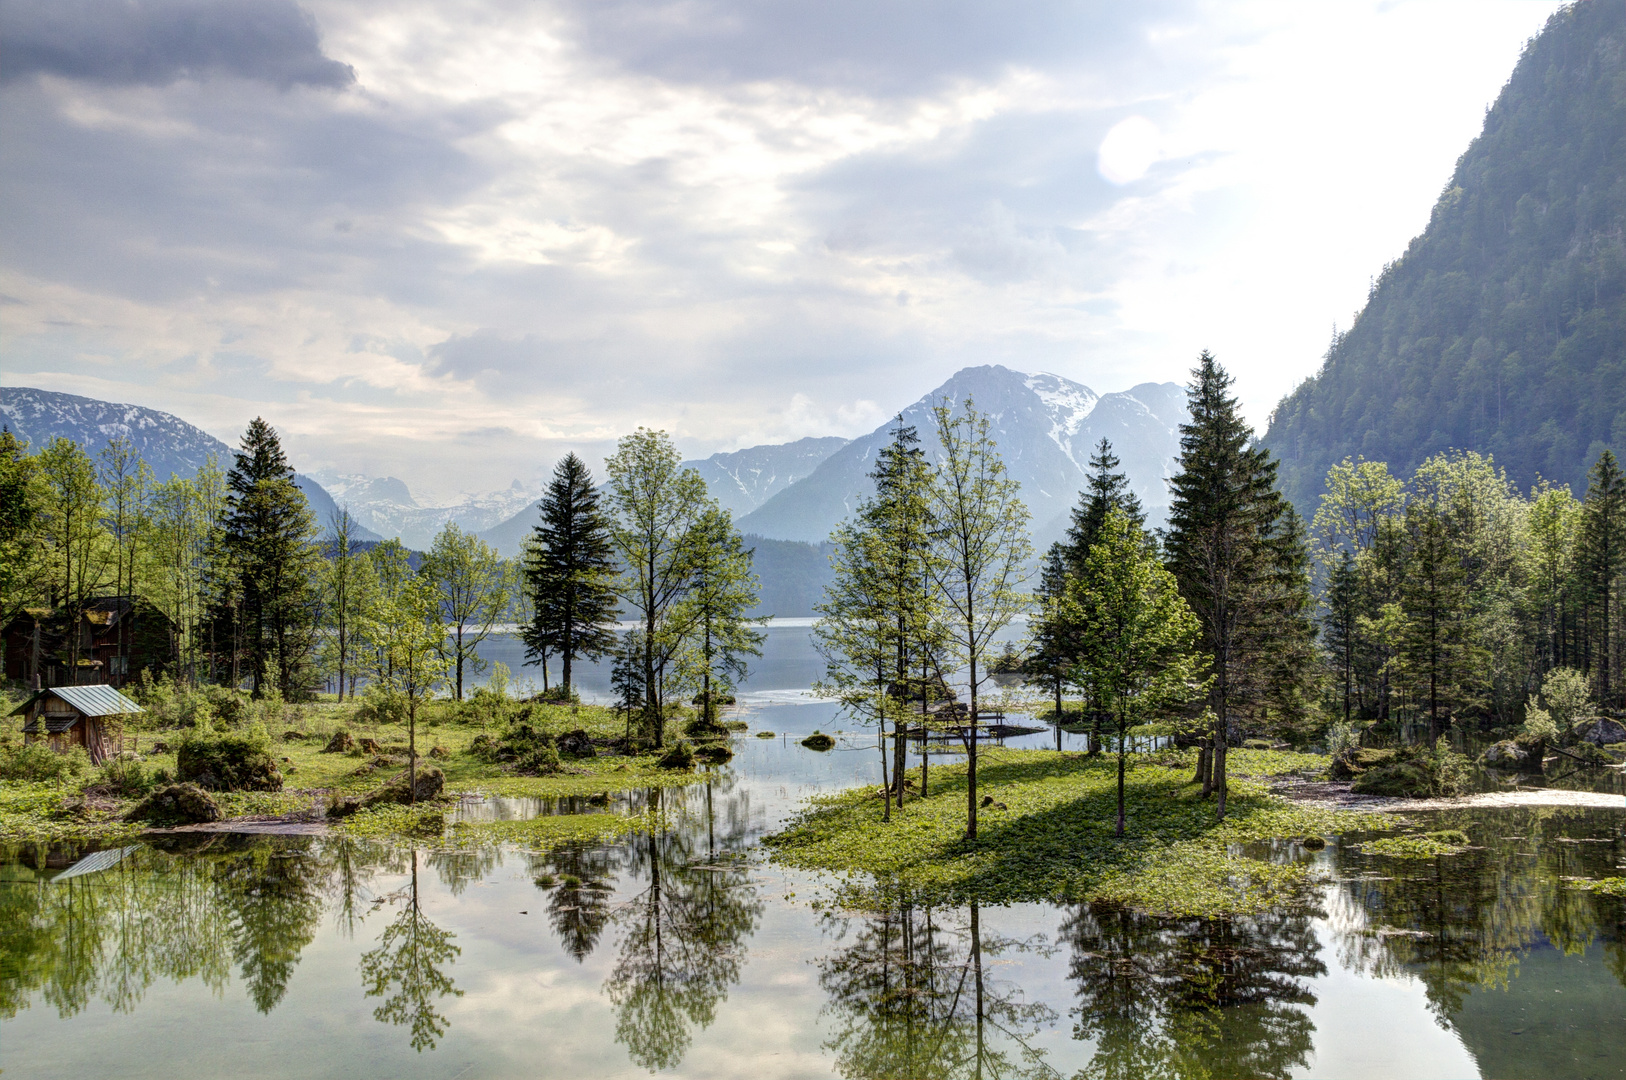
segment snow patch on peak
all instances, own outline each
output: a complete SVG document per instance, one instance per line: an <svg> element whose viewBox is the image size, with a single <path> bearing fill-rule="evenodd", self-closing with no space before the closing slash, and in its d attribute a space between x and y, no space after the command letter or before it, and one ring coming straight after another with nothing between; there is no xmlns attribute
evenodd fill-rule
<svg viewBox="0 0 1626 1080"><path fill-rule="evenodd" d="M1047 372L1041 372L1025 376L1025 383L1043 403L1050 420L1049 437L1081 469L1086 468L1090 448L1086 446L1075 447L1076 438L1100 399L1099 395L1086 386Z"/></svg>

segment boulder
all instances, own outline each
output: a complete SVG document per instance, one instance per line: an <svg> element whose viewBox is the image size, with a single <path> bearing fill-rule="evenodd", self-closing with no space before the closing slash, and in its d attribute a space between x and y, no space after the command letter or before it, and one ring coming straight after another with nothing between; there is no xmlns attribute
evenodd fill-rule
<svg viewBox="0 0 1626 1080"><path fill-rule="evenodd" d="M192 824L219 821L222 813L210 793L193 783L169 784L152 792L125 815L126 820L155 822L169 824Z"/></svg>
<svg viewBox="0 0 1626 1080"><path fill-rule="evenodd" d="M279 791L283 785L283 778L268 747L247 737L235 735L221 735L211 739L190 739L182 745L177 754L177 779L184 783L189 782L211 791Z"/></svg>
<svg viewBox="0 0 1626 1080"><path fill-rule="evenodd" d="M1502 740L1487 748L1481 758L1481 763L1488 767L1506 769L1521 769L1529 762L1530 754L1513 740Z"/></svg>
<svg viewBox="0 0 1626 1080"><path fill-rule="evenodd" d="M321 752L326 753L345 753L355 748L356 743L354 738L349 732L341 730L334 734Z"/></svg>
<svg viewBox="0 0 1626 1080"><path fill-rule="evenodd" d="M428 752L428 757L443 760L451 757L451 752L444 747L434 746Z"/></svg>
<svg viewBox="0 0 1626 1080"><path fill-rule="evenodd" d="M556 744L558 752L562 757L577 758L591 758L596 756L596 750L588 734L583 729L577 729L566 733L557 737Z"/></svg>
<svg viewBox="0 0 1626 1080"><path fill-rule="evenodd" d="M1334 780L1350 780L1356 778L1369 769L1388 763L1393 759L1396 751L1353 746L1346 749L1332 759L1329 770L1330 778Z"/></svg>
<svg viewBox="0 0 1626 1080"><path fill-rule="evenodd" d="M668 769L692 769L695 759L694 747L686 740L680 740L656 761L657 767Z"/></svg>
<svg viewBox="0 0 1626 1080"><path fill-rule="evenodd" d="M285 731L282 736L284 741L303 741L307 736L302 732L290 729Z"/></svg>
<svg viewBox="0 0 1626 1080"><path fill-rule="evenodd" d="M1626 741L1626 725L1607 717L1600 717L1578 723L1571 732L1576 741L1588 743L1601 747Z"/></svg>
<svg viewBox="0 0 1626 1080"><path fill-rule="evenodd" d="M392 803L405 805L411 803L413 790L409 782L409 771L404 770L378 788L367 794L362 801L364 807ZM416 771L416 802L424 802L438 797L444 788L444 774L437 766L423 766Z"/></svg>

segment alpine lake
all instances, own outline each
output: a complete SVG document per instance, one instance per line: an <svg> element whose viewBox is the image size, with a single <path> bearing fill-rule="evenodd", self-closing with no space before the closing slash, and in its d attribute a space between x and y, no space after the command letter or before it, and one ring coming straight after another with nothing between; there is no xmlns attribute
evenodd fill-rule
<svg viewBox="0 0 1626 1080"><path fill-rule="evenodd" d="M1574 887L1575 879L1620 876L1626 864L1626 790L1618 771L1551 781L1619 794L1621 808L1539 806L1406 811L1411 821L1467 834L1466 852L1412 859L1361 849L1362 835L1331 836L1321 851L1291 841L1270 845L1271 859L1312 863L1321 880L1307 899L1257 918L1164 920L1082 904L850 911L820 901L825 880L774 866L759 845L814 794L880 781L874 735L845 734L824 754L799 745L805 735L844 727L834 707L803 692L823 670L802 619L775 623L734 716L749 723L729 764L697 769L694 784L618 796L612 811L649 811L650 827L621 842L531 851L503 844L453 847L307 835L177 834L103 850L6 848L0 863L0 1075L7 1077L634 1077L656 1072L709 1077L1626 1077L1626 899ZM586 811L574 800L465 799L457 813L484 820ZM518 642L494 639L485 654L521 671ZM1049 732L1006 739L1007 746L1054 747ZM606 673L592 669L583 690L607 698Z"/></svg>

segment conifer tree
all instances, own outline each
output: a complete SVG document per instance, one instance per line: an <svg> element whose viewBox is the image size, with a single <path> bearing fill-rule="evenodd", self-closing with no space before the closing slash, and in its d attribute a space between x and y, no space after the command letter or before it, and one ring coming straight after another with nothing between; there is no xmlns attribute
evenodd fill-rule
<svg viewBox="0 0 1626 1080"><path fill-rule="evenodd" d="M1398 652L1410 675L1426 688L1430 745L1435 744L1444 730L1442 711L1460 702L1467 694L1476 650L1472 643L1465 572L1449 537L1443 513L1431 503L1419 499L1407 507L1406 524L1410 550L1401 602L1405 618Z"/></svg>
<svg viewBox="0 0 1626 1080"><path fill-rule="evenodd" d="M746 548L729 512L713 505L696 524L688 590L678 604L677 621L689 628L691 646L684 654L690 682L699 685L703 724L716 725L716 699L730 693L747 674L746 656L760 656L764 633L753 629L745 613L758 602L760 587L752 568L752 551Z"/></svg>
<svg viewBox="0 0 1626 1080"><path fill-rule="evenodd" d="M529 658L540 658L545 667L548 655L560 656L562 663L561 687L568 700L573 687L573 660L598 660L617 647L614 624L617 614L612 540L591 473L584 462L572 452L555 466L554 475L539 506L540 518L527 549L524 571L533 614L531 623L521 631Z"/></svg>
<svg viewBox="0 0 1626 1080"><path fill-rule="evenodd" d="M240 614L253 696L263 696L268 681L289 698L308 692L309 662L316 643L315 626L314 568L319 555L315 541L316 527L304 495L298 488L275 430L259 417L249 425L228 476L229 497L224 539L242 595Z"/></svg>
<svg viewBox="0 0 1626 1080"><path fill-rule="evenodd" d="M1301 672L1273 669L1273 653L1289 638L1294 656L1303 656L1301 645L1313 633L1305 606L1307 586L1294 580L1304 567L1303 538L1276 487L1276 464L1266 450L1254 446L1252 429L1241 419L1236 399L1228 393L1233 380L1207 350L1202 351L1188 389L1189 422L1181 426L1182 448L1178 474L1170 481L1173 495L1165 544L1167 563L1203 629L1203 647L1214 675L1208 699L1216 720L1210 749L1198 760L1205 793L1217 792L1217 814L1223 819L1227 792L1226 751L1239 717L1281 704L1273 699L1284 685L1300 682Z"/></svg>
<svg viewBox="0 0 1626 1080"><path fill-rule="evenodd" d="M1599 702L1606 708L1613 706L1617 695L1611 677L1613 664L1612 620L1619 612L1616 596L1621 586L1621 576L1626 567L1626 479L1613 453L1605 449L1590 471L1588 489L1583 503L1577 566L1581 576L1584 599L1591 611L1592 637L1597 643L1596 655L1589 658L1595 667Z"/></svg>
<svg viewBox="0 0 1626 1080"><path fill-rule="evenodd" d="M42 510L39 490L33 479L38 460L27 454L27 445L5 427L0 429L0 625L5 624L34 597L39 569L39 545L34 542Z"/></svg>
<svg viewBox="0 0 1626 1080"><path fill-rule="evenodd" d="M1353 715L1356 626L1360 611L1360 581L1353 553L1346 548L1339 552L1339 560L1331 571L1323 598L1323 626L1324 638L1335 664L1341 695L1343 723L1350 724Z"/></svg>
<svg viewBox="0 0 1626 1080"><path fill-rule="evenodd" d="M1083 571L1091 549L1099 538L1109 514L1116 509L1144 532L1145 515L1139 499L1134 493L1109 440L1103 436L1089 460L1090 474L1078 506L1074 508L1065 546L1071 572L1077 574Z"/></svg>

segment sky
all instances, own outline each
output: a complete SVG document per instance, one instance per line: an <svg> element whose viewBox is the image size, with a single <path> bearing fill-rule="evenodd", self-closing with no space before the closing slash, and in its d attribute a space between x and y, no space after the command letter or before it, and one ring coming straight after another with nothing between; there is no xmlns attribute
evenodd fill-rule
<svg viewBox="0 0 1626 1080"><path fill-rule="evenodd" d="M968 3L963 0L440 0L125 0L0 0L0 382L163 408L231 442L256 414L275 424L301 470L400 476L423 502L540 481L567 449L596 461L637 425L668 430L687 457L816 435L859 436L969 364L1052 371L1106 393L1147 381L1182 381L1204 347L1232 371L1248 418L1263 430L1275 401L1316 370L1335 326L1347 328L1374 278L1416 233L1524 47L1558 5L1487 0Z"/></svg>

